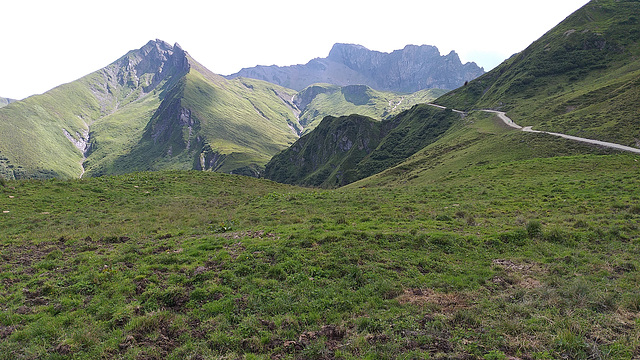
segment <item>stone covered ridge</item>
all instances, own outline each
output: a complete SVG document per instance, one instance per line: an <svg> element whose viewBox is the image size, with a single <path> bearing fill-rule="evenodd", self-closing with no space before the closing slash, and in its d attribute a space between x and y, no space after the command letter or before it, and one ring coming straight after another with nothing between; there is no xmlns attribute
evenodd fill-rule
<svg viewBox="0 0 640 360"><path fill-rule="evenodd" d="M121 85L125 85L125 82L135 81L139 83L141 80L144 86L153 88L168 76L189 72L190 66L187 54L177 43L173 46L161 40L152 40L138 50L131 51L117 62L118 63L116 67L120 70L118 76ZM141 79L146 76L151 79Z"/></svg>
<svg viewBox="0 0 640 360"><path fill-rule="evenodd" d="M467 81L473 80L484 73L484 69L472 62L463 65L455 51L443 56L435 46L423 45L408 45L403 49L387 53L370 50L360 45L338 43L333 46L327 58L316 58L304 65L296 65L283 67L273 66L260 66L242 69L239 73L227 76L233 78L240 76L264 80L300 91L306 87L315 83L327 83L341 86L354 85L366 85L378 90L410 93L429 88L454 89L460 87Z"/></svg>

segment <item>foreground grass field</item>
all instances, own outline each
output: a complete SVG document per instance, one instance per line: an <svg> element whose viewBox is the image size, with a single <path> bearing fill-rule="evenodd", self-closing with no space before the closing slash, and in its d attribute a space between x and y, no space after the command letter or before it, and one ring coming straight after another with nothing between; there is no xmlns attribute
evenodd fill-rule
<svg viewBox="0 0 640 360"><path fill-rule="evenodd" d="M584 358L628 359L640 355L640 332L638 328L640 264L640 164L636 155L585 155L475 166L449 175L446 181L401 186L325 191L297 188L251 178L200 172L162 172L66 181L6 181L0 188L0 305L0 359L120 358L125 359L172 359L241 358L250 359L407 358L531 359Z"/></svg>

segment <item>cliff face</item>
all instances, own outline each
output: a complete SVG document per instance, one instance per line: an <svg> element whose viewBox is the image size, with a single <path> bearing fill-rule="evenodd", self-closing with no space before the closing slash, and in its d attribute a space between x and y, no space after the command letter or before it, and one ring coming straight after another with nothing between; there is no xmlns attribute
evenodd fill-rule
<svg viewBox="0 0 640 360"><path fill-rule="evenodd" d="M484 70L473 63L462 64L458 56L455 52L442 56L436 47L425 45L420 46L408 45L404 49L386 53L370 50L360 45L346 44L335 44L326 58L313 59L308 64L282 67L274 66L259 66L252 68L246 68L227 78L246 77L264 80L300 91L313 83L328 83L342 86L353 85L366 85L378 90L402 92L414 92L430 88L453 89L461 86L466 82L483 74Z"/></svg>

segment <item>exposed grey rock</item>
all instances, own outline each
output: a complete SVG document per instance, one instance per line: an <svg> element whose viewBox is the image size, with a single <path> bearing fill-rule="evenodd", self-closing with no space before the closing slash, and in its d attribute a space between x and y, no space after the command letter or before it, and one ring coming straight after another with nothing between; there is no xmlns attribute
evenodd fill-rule
<svg viewBox="0 0 640 360"><path fill-rule="evenodd" d="M454 89L461 86L467 81L472 80L485 73L483 69L472 62L463 65L455 51L443 56L435 46L424 45L420 46L408 45L403 49L387 53L370 50L360 45L338 43L333 46L327 58L316 58L306 64L281 67L277 66L259 66L243 69L238 73L227 76L227 78L246 77L267 81L299 91L314 83L327 83L341 86L354 85L366 85L378 90L410 93L431 88Z"/></svg>
<svg viewBox="0 0 640 360"><path fill-rule="evenodd" d="M13 99L0 97L0 107L3 107L11 103L17 101Z"/></svg>

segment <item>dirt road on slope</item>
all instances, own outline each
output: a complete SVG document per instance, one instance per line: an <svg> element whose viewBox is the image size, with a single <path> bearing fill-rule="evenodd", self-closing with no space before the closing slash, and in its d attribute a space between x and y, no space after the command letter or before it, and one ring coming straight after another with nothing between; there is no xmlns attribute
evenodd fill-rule
<svg viewBox="0 0 640 360"><path fill-rule="evenodd" d="M481 111L495 114L508 126L525 132L540 133L561 137L567 139L596 145L634 153L640 154L640 149L619 144L584 138L558 133L543 131L533 130L531 126L523 127L517 124L503 112L494 110L479 110ZM429 105L442 109L446 109L446 107L430 103ZM463 114L464 112L457 110L452 111Z"/></svg>
<svg viewBox="0 0 640 360"><path fill-rule="evenodd" d="M505 124L513 128L519 129L526 132L547 134L560 137L567 139L596 145L635 153L640 154L640 149L613 143L590 139L573 136L560 133L551 132L543 131L533 130L531 126L523 127L517 124L511 119L503 112L492 110L480 110L482 111L496 114Z"/></svg>

